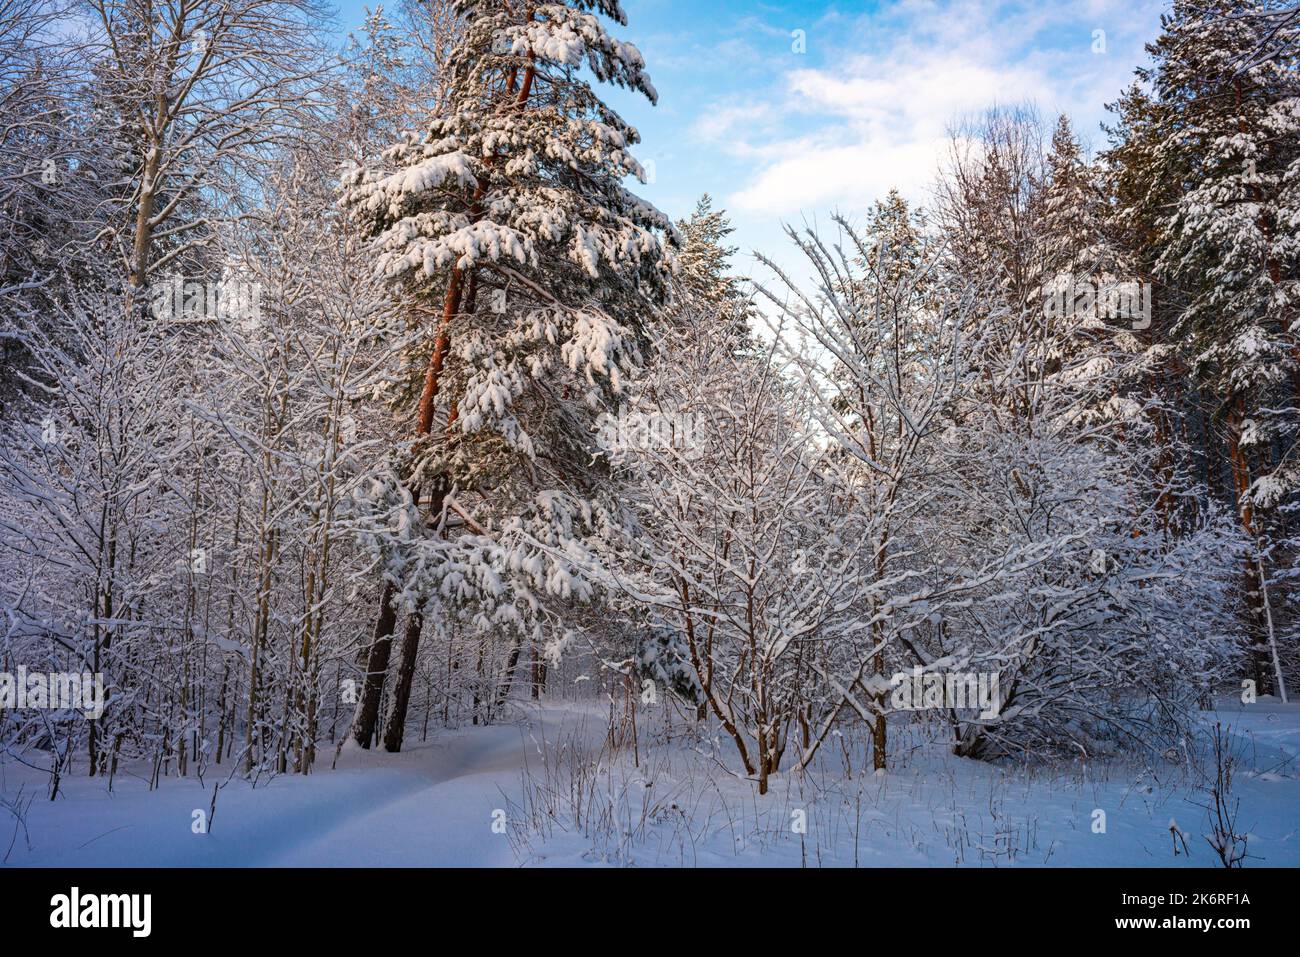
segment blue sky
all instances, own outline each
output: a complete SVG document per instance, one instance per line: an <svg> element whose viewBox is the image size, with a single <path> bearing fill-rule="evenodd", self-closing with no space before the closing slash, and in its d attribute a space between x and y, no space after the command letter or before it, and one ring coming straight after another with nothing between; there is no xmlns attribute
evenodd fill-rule
<svg viewBox="0 0 1300 957"><path fill-rule="evenodd" d="M756 272L750 250L760 249L782 264L793 262L781 224L825 223L833 210L856 216L893 185L916 203L926 203L950 122L996 103L1034 102L1047 119L1066 111L1088 146L1102 148L1104 108L1132 78L1133 68L1146 60L1142 45L1156 36L1164 0L1041 0L1037 2L930 0L765 3L754 0L623 0L630 24L613 32L641 48L659 95L659 105L612 88L606 100L640 130L643 141L636 153L654 179L636 190L675 218L688 213L701 193L709 191L737 225L735 269L747 275ZM343 0L340 18L344 30L354 29L362 20L362 0Z"/></svg>

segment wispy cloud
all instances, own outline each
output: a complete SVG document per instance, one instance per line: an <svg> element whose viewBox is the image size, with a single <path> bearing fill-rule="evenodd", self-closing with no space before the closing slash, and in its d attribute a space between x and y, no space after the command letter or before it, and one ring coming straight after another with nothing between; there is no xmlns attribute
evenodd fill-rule
<svg viewBox="0 0 1300 957"><path fill-rule="evenodd" d="M692 134L707 145L743 162L748 172L726 199L736 212L782 216L835 207L861 207L894 186L918 197L935 174L952 120L995 104L1034 100L1044 112L1067 111L1088 131L1101 118L1103 103L1116 96L1141 58L1142 43L1155 34L1161 5L1110 2L987 3L904 0L850 20L840 16L807 27L809 55L768 61L778 81L765 96L750 89L718 98L693 125Z"/></svg>

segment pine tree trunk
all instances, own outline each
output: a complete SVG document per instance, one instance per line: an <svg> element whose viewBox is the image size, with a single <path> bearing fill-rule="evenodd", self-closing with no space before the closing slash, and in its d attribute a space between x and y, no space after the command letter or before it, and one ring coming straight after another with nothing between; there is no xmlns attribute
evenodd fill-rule
<svg viewBox="0 0 1300 957"><path fill-rule="evenodd" d="M397 615L392 603L397 588L391 583L386 581L381 595L380 610L366 664L366 675L352 730L353 737L362 748L369 748L374 735L378 717L380 699L391 653L392 635Z"/></svg>
<svg viewBox="0 0 1300 957"><path fill-rule="evenodd" d="M1253 667L1256 686L1261 694L1273 692L1267 644L1264 634L1264 615L1262 605L1262 579L1257 579L1255 559L1249 555L1244 560L1242 579L1247 645ZM1247 494L1251 483L1251 473L1245 450L1241 447L1240 439L1245 417L1243 399L1239 394L1230 401L1227 441L1238 514L1247 538L1254 545L1258 543L1253 508Z"/></svg>
<svg viewBox="0 0 1300 957"><path fill-rule="evenodd" d="M522 645L521 641L517 639L514 644L508 657L503 683L496 697L495 707L498 711L506 703L512 688L514 678L517 668Z"/></svg>
<svg viewBox="0 0 1300 957"><path fill-rule="evenodd" d="M375 733L381 696L386 677L396 616L390 603L394 588L386 583L382 598L367 668L367 678L354 723L353 734L358 743L367 748ZM435 344L426 372L424 385L418 409L417 437L425 437L431 432L435 402L439 390L441 373L449 343L449 324L460 308L462 283L460 269L454 269L449 283ZM399 686L396 697L400 703L390 714L390 728L393 720L404 724L410 691L410 678L405 679L405 688ZM413 636L408 625L402 656L405 661L408 643L412 662L418 649L419 635L418 628ZM399 746L402 734L399 730L395 736ZM418 491L412 490L413 497L418 505ZM386 741L394 737L389 731L385 736ZM436 507L441 510L441 499L437 498Z"/></svg>
<svg viewBox="0 0 1300 957"><path fill-rule="evenodd" d="M449 346L450 323L462 308L462 297L466 312L473 311L477 285L475 276L471 271L467 283L463 284L460 270L454 270L445 302L438 335L426 377L425 392L422 396L418 429L421 436L428 436L432 430L434 400L439 392L442 369ZM418 613L411 616L404 634L397 684L393 697L393 705L385 733L385 749L391 752L400 751L411 694L411 689L419 647L424 616ZM429 505L429 514L440 516L450 487L449 476L437 477ZM455 420L456 407L453 403L448 420L448 432ZM468 286L462 296L462 285Z"/></svg>
<svg viewBox="0 0 1300 957"><path fill-rule="evenodd" d="M404 727L415 669L420 637L423 625L423 614L417 611L409 616L403 638L396 683L393 693L392 705L384 737L384 749L389 752L400 752L404 734Z"/></svg>

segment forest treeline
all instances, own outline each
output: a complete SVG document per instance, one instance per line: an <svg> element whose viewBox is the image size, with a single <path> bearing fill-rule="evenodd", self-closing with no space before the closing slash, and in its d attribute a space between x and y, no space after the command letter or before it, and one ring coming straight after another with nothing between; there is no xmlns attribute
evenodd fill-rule
<svg viewBox="0 0 1300 957"><path fill-rule="evenodd" d="M818 231L788 230L804 266L790 273L759 252L760 280L738 279L729 223L708 197L677 223L636 194L638 132L600 98L609 84L658 99L617 0L412 0L373 14L341 53L317 0L0 0L0 670L103 674L104 714L0 706L0 740L8 755L53 772L112 776L128 761L157 783L174 774L311 772L343 739L396 752L416 729L499 720L524 695L540 696L565 657L584 661L621 708L672 706L724 741L763 792L772 773L808 766L835 735L860 736L884 769L899 712L916 710L959 754L975 758L1179 747L1212 693L1281 694L1300 668L1296 510L1300 480L1300 8L1267 0L1174 2L1131 87L1116 92L1101 152L1087 156L1069 120L1006 105L957 119L930 198L920 207L893 192ZM998 690L994 708L951 699L952 677ZM900 675L936 696L900 700Z"/></svg>

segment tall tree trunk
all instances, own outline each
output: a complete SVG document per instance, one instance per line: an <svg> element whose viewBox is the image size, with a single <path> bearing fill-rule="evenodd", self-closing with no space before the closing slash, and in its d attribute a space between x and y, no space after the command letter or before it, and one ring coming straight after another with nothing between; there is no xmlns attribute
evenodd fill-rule
<svg viewBox="0 0 1300 957"><path fill-rule="evenodd" d="M367 676L354 721L353 736L362 747L367 747L375 735L380 701L386 677L396 616L391 600L396 588L387 583L383 591L367 666ZM459 310L462 292L462 275L460 269L453 269L434 346L426 372L424 384L418 408L417 437L427 436L431 432L435 403L440 385L440 379L449 343L449 324ZM412 635L409 625L404 640L403 660L406 656L405 645L410 644L412 658L418 649L419 630ZM406 707L393 709L390 720L405 721ZM409 702L409 677L404 692L399 688L398 696ZM418 504L418 490L412 489L412 495ZM401 732L395 736L400 748ZM441 509L441 500L436 506Z"/></svg>
<svg viewBox="0 0 1300 957"><path fill-rule="evenodd" d="M1253 667L1255 683L1260 693L1272 693L1272 678L1269 665L1269 653L1264 626L1262 566L1258 570L1254 554L1245 556L1241 585L1245 607L1244 621L1247 633L1247 646ZM1237 511L1244 531L1252 549L1258 549L1258 536L1253 508L1248 496L1251 480L1251 472L1247 455L1240 442L1245 416L1245 405L1243 397L1237 394L1229 403L1227 441Z"/></svg>
<svg viewBox="0 0 1300 957"><path fill-rule="evenodd" d="M403 637L396 682L392 698L392 704L384 736L384 749L389 752L399 752L403 741L405 720L408 708L419 643L424 617L421 612L417 611L409 616Z"/></svg>
<svg viewBox="0 0 1300 957"><path fill-rule="evenodd" d="M352 735L362 748L369 748L378 718L379 706L391 651L392 635L396 618L396 613L392 603L397 588L390 582L385 582L380 601L380 609L367 658L365 680L353 724Z"/></svg>
<svg viewBox="0 0 1300 957"><path fill-rule="evenodd" d="M497 710L504 706L510 694L516 672L522 646L520 640L516 639L508 658L503 682L497 694L495 706Z"/></svg>
<svg viewBox="0 0 1300 957"><path fill-rule="evenodd" d="M393 704L385 732L385 749L391 752L400 752L411 694L423 623L423 615L418 611L410 617L404 634ZM449 328L456 314L460 311L462 302L460 272L455 270L443 313L438 336L426 380L426 389L421 401L419 428L421 436L427 436L432 430L433 408L449 343ZM436 518L441 515L450 486L449 476L441 475L436 478L428 512ZM473 311L476 291L476 277L471 271L463 301L466 312ZM448 433L455 419L456 406L454 402L448 416Z"/></svg>

